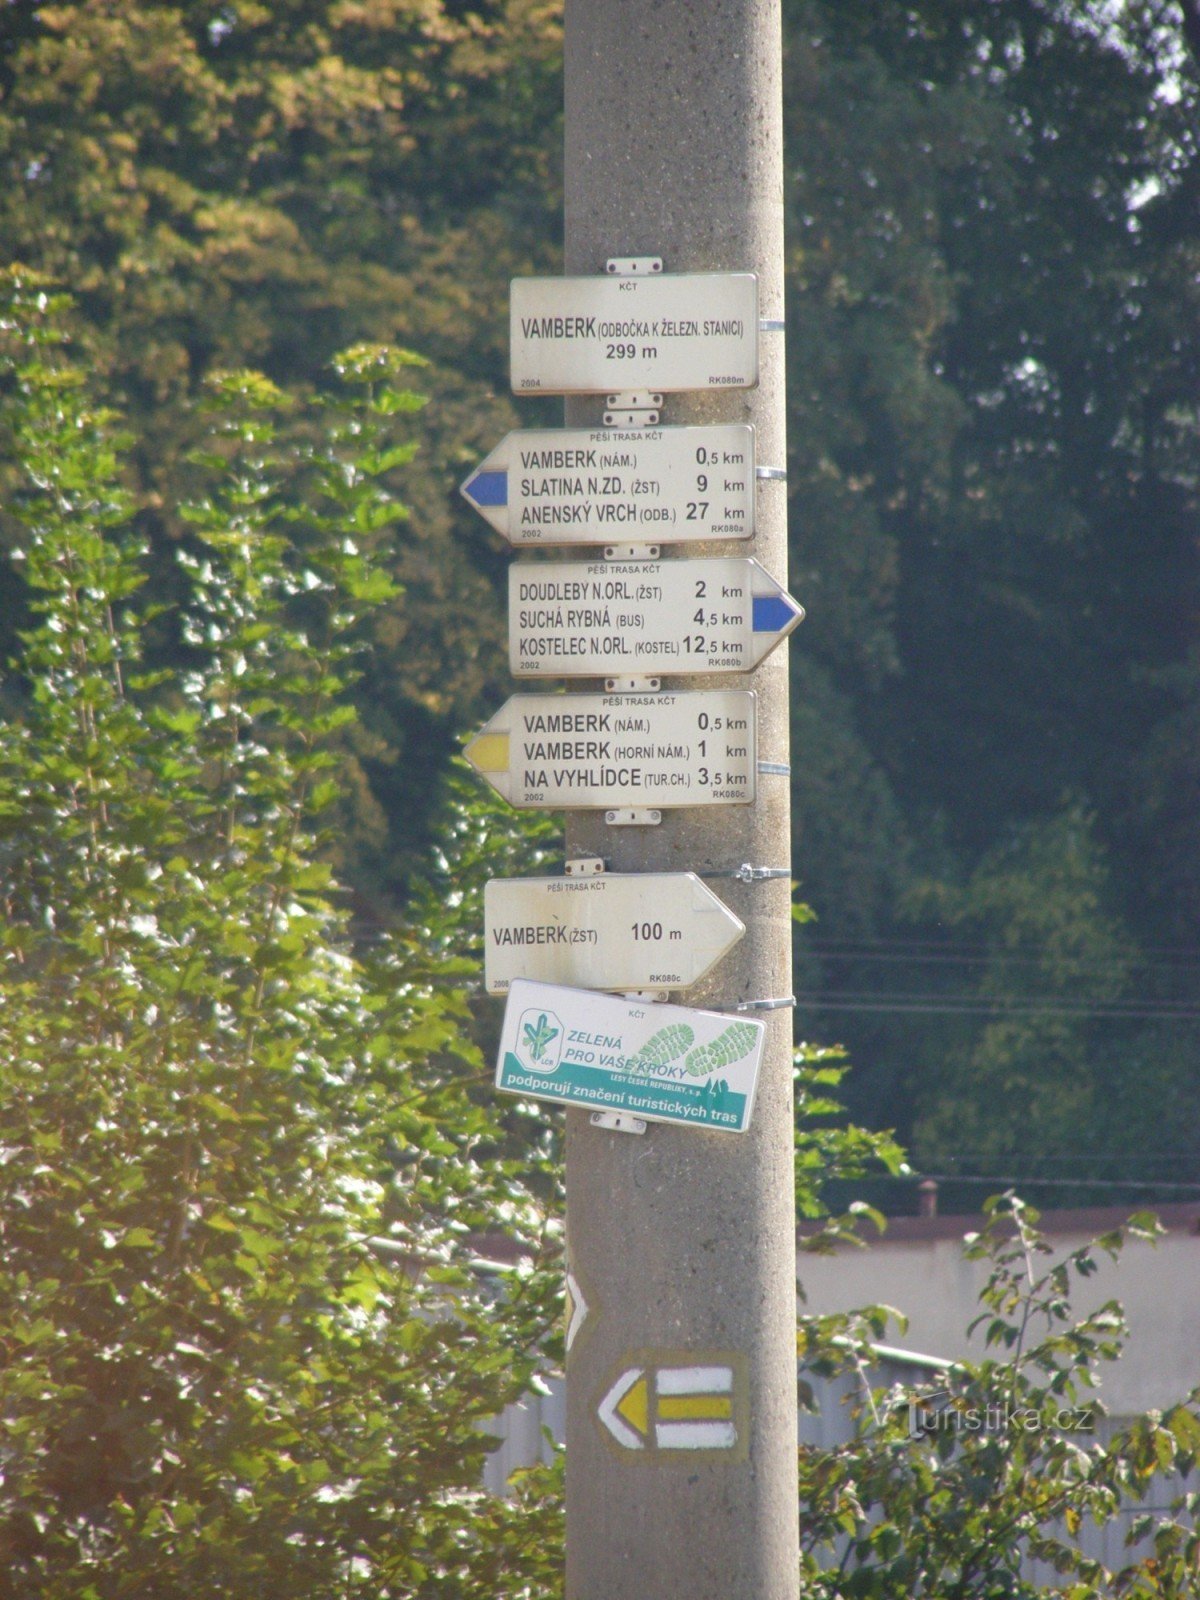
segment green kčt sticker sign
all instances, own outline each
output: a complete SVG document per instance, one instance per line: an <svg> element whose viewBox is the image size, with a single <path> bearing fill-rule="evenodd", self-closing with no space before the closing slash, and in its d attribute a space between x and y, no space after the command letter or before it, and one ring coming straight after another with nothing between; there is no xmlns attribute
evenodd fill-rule
<svg viewBox="0 0 1200 1600"><path fill-rule="evenodd" d="M750 1124L763 1044L764 1025L724 1014L634 1000L516 979L509 990L496 1075L496 1086L505 1092L718 1131L743 1132Z"/></svg>

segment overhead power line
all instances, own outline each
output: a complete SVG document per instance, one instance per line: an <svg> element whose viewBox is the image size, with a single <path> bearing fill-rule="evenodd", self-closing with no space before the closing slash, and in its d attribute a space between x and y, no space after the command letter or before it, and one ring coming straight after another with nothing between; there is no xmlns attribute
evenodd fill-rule
<svg viewBox="0 0 1200 1600"><path fill-rule="evenodd" d="M973 1174L942 1172L922 1173L922 1177L941 1183L967 1183L1015 1187L1068 1188L1095 1190L1109 1189L1114 1190L1166 1189L1200 1195L1200 1183L1150 1179L1077 1179L1037 1177L1030 1175L1020 1177L996 1174Z"/></svg>
<svg viewBox="0 0 1200 1600"><path fill-rule="evenodd" d="M1146 1000L1077 1002L1054 1000L987 999L979 996L938 996L878 991L850 991L840 995L801 992L796 995L797 1006L829 1011L928 1014L999 1017L1056 1016L1142 1020L1200 1020L1200 1007L1194 1003Z"/></svg>
<svg viewBox="0 0 1200 1600"><path fill-rule="evenodd" d="M899 946L881 949L825 946L821 944L806 944L804 949L828 964L836 963L860 965L931 967L981 967L1046 970L1046 959L1035 955L1012 955L987 950L971 951ZM1135 957L1114 957L1106 961L1069 961L1072 975L1123 974L1127 972L1180 974L1200 966L1200 960L1190 956L1172 960L1145 960L1140 955Z"/></svg>
<svg viewBox="0 0 1200 1600"><path fill-rule="evenodd" d="M815 937L806 933L805 947L820 952L870 955L874 951L897 952L904 953L926 951L951 958L972 957L1018 961L1038 959L1035 955L1008 954L989 943L954 940L897 937L888 939L848 938L844 939ZM1168 963L1180 959L1193 964L1200 964L1200 945L1165 945L1159 946L1137 947L1130 955L1130 959L1141 963L1150 958L1166 958Z"/></svg>
<svg viewBox="0 0 1200 1600"><path fill-rule="evenodd" d="M1105 1162L1116 1162L1127 1165L1132 1160L1140 1163L1183 1162L1190 1168L1196 1166L1200 1157L1196 1149L1161 1149L1151 1151L1089 1146L1085 1151L1038 1154L1039 1163L1048 1166L1083 1165L1092 1169ZM940 1151L927 1157L931 1165L951 1165L961 1163L969 1167L986 1165L989 1156L978 1151L967 1150L958 1152Z"/></svg>

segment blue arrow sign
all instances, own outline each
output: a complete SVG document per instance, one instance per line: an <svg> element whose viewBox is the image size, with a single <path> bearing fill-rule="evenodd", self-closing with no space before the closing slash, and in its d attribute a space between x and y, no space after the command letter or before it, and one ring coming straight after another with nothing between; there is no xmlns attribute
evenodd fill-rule
<svg viewBox="0 0 1200 1600"><path fill-rule="evenodd" d="M787 595L782 594L754 595L752 605L752 632L757 633L781 633L790 626L797 617L803 615L803 609Z"/></svg>
<svg viewBox="0 0 1200 1600"><path fill-rule="evenodd" d="M508 506L508 474L506 470L492 471L482 470L462 485L462 493L478 507Z"/></svg>

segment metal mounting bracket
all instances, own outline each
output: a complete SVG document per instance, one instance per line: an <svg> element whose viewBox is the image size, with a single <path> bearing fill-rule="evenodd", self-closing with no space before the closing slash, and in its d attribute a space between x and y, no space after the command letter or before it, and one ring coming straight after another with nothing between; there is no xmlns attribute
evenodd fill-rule
<svg viewBox="0 0 1200 1600"><path fill-rule="evenodd" d="M659 422L664 398L662 394L642 391L610 393L607 397L603 420L605 427L629 430L652 426Z"/></svg>
<svg viewBox="0 0 1200 1600"><path fill-rule="evenodd" d="M619 808L607 810L605 814L605 821L608 825L616 827L629 826L654 826L661 823L663 813L657 808Z"/></svg>
<svg viewBox="0 0 1200 1600"><path fill-rule="evenodd" d="M661 274L663 270L663 258L657 256L609 257L606 262L606 273L615 276L637 276Z"/></svg>
<svg viewBox="0 0 1200 1600"><path fill-rule="evenodd" d="M566 875L577 877L591 877L601 875L605 870L604 858L592 857L566 859L564 866Z"/></svg>
<svg viewBox="0 0 1200 1600"><path fill-rule="evenodd" d="M642 392L627 392L608 395L603 420L605 427L636 429L655 425L659 422L663 400L662 394ZM610 276L629 277L661 275L664 267L663 258L658 256L609 257L606 262L606 271Z"/></svg>
<svg viewBox="0 0 1200 1600"><path fill-rule="evenodd" d="M589 1121L592 1126L606 1129L612 1131L638 1135L644 1134L648 1125L645 1120L627 1113L604 1111L595 1111L590 1114Z"/></svg>
<svg viewBox="0 0 1200 1600"><path fill-rule="evenodd" d="M658 677L623 676L604 678L605 693L635 693L642 694L660 692L662 680Z"/></svg>
<svg viewBox="0 0 1200 1600"><path fill-rule="evenodd" d="M631 562L653 562L659 559L661 552L661 546L657 544L631 544L607 545L603 548L604 559L612 561Z"/></svg>

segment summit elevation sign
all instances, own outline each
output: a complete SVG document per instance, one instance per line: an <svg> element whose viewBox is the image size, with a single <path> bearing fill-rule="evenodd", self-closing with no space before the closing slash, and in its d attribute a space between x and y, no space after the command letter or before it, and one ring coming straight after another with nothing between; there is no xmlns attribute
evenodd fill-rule
<svg viewBox="0 0 1200 1600"><path fill-rule="evenodd" d="M668 391L753 388L758 382L758 284L754 273L699 273L650 276L527 278L513 280L510 301L510 369L514 393L616 393L637 390Z"/></svg>

